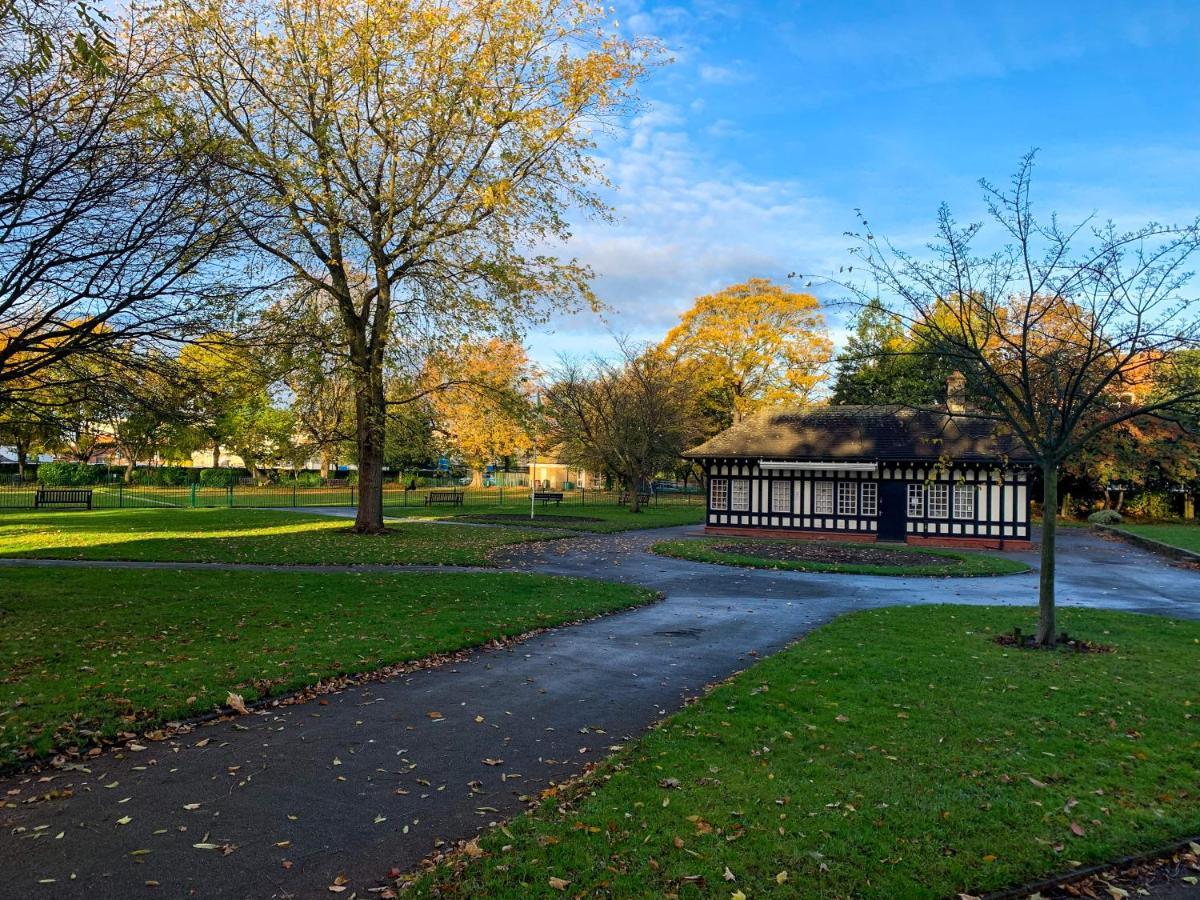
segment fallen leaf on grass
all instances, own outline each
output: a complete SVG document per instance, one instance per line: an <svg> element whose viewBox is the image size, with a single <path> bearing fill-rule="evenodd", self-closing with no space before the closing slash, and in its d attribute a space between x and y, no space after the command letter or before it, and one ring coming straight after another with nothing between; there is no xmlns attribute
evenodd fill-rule
<svg viewBox="0 0 1200 900"><path fill-rule="evenodd" d="M556 890L563 891L569 886L570 882L561 878L555 876L551 876L548 883L550 887Z"/></svg>
<svg viewBox="0 0 1200 900"><path fill-rule="evenodd" d="M471 858L478 858L484 856L484 851L480 848L477 838L473 838L464 845L463 849L467 856Z"/></svg>
<svg viewBox="0 0 1200 900"><path fill-rule="evenodd" d="M1070 829L1073 834L1080 837L1084 836L1085 832L1083 828L1076 822L1071 822Z"/></svg>
<svg viewBox="0 0 1200 900"><path fill-rule="evenodd" d="M226 700L226 705L230 707L233 711L241 715L248 715L248 710L245 704L243 697L239 694L232 692L228 692Z"/></svg>

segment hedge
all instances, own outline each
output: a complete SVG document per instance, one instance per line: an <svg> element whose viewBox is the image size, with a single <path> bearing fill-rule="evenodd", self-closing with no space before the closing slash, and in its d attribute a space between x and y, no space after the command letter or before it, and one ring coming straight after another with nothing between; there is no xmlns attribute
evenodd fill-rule
<svg viewBox="0 0 1200 900"><path fill-rule="evenodd" d="M37 476L39 482L46 485L69 486L80 486L104 483L108 478L109 470L107 466L89 465L82 463L50 462L39 464Z"/></svg>
<svg viewBox="0 0 1200 900"><path fill-rule="evenodd" d="M199 478L199 484L203 487L229 487L235 484L238 476L237 470L230 468L205 468L200 471Z"/></svg>

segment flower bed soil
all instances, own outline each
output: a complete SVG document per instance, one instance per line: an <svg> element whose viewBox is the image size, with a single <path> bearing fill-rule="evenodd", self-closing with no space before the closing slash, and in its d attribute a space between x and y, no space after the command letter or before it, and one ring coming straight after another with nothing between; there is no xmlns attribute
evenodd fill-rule
<svg viewBox="0 0 1200 900"><path fill-rule="evenodd" d="M775 561L798 562L804 561L834 564L849 564L903 567L953 564L955 560L942 556L917 552L819 542L784 542L733 541L710 545L711 549L718 552L760 558Z"/></svg>

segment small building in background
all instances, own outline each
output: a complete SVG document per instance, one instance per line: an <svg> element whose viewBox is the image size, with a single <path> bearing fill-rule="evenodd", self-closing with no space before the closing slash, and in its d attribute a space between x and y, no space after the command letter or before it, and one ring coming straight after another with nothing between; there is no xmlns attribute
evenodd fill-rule
<svg viewBox="0 0 1200 900"><path fill-rule="evenodd" d="M1030 455L1017 437L996 420L969 411L961 399L961 380L951 379L947 408L936 410L891 406L840 406L768 409L752 416L683 455L701 465L708 479L706 529L709 533L828 539L859 542L891 541L934 546L1005 549L1030 548Z"/></svg>

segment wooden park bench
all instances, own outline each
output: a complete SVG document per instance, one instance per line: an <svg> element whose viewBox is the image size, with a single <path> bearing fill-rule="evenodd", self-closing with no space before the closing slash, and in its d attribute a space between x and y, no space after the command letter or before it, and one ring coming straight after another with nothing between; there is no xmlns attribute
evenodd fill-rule
<svg viewBox="0 0 1200 900"><path fill-rule="evenodd" d="M550 502L554 502L556 506L560 504L564 497L563 492L541 491L535 491L533 498L536 501L540 501L544 507Z"/></svg>
<svg viewBox="0 0 1200 900"><path fill-rule="evenodd" d="M349 487L349 478L328 478L325 485L332 488Z"/></svg>
<svg viewBox="0 0 1200 900"><path fill-rule="evenodd" d="M92 509L92 488L38 488L35 498L35 508L58 505L67 506L83 506L88 510Z"/></svg>
<svg viewBox="0 0 1200 900"><path fill-rule="evenodd" d="M435 491L428 492L424 502L424 506L431 506L437 504L445 504L457 506L463 505L464 497L464 493L457 491Z"/></svg>
<svg viewBox="0 0 1200 900"><path fill-rule="evenodd" d="M649 492L638 491L638 497L639 505L645 505L650 501L652 494ZM623 490L619 495L618 505L627 505L629 501L630 492Z"/></svg>

